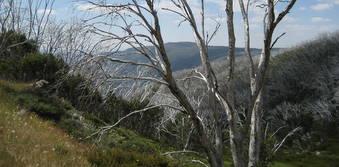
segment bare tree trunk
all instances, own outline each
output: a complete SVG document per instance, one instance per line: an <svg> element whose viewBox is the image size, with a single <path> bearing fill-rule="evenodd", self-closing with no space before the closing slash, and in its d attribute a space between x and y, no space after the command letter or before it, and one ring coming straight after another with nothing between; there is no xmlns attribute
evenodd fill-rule
<svg viewBox="0 0 339 167"><path fill-rule="evenodd" d="M235 167L244 167L246 163L245 164L246 161L244 157L243 140L243 135L242 137L241 131L238 124L240 120L238 114L234 108L235 98L234 100L235 94L233 87L234 85L234 76L235 54L235 46L236 40L235 36L233 18L234 20L233 4L233 0L227 0L226 9L227 17L227 21L229 41L229 48L228 52L229 64L229 74L227 92L230 103L228 104L225 103L223 104L226 111L228 113L229 134L231 150L233 161ZM227 106L230 105L232 106Z"/></svg>
<svg viewBox="0 0 339 167"><path fill-rule="evenodd" d="M173 77L170 62L168 58L167 53L165 48L165 44L162 38L160 26L158 17L155 12L153 15L155 20L154 25L155 27L155 31L154 35L159 45L160 50L159 50L164 62L166 70L166 74L165 79L169 85L168 87L173 95L177 98L180 103L190 116L193 123L198 133L200 141L204 149L207 154L209 161L212 167L223 167L223 153L215 149L214 145L211 142L206 131L207 131L204 126L201 118L197 114L193 108L187 97L184 93L178 86L174 78ZM206 48L200 46L204 46L202 42L199 44L203 62L205 59L205 70L211 69L210 65L207 59L207 52Z"/></svg>
<svg viewBox="0 0 339 167"><path fill-rule="evenodd" d="M200 52L200 58L202 63L203 71L203 76L205 77L205 81L208 87L208 91L209 99L211 100L216 98L215 94L218 88L217 80L208 58L208 45L206 40L205 27L205 13L204 0L201 0L201 15L202 19L201 28L201 33L199 32L197 24L193 13L187 1L186 0L182 0L181 3L183 7L182 9L187 17L195 36L196 42ZM213 140L209 141L208 155L211 166L216 167L224 167L223 160L223 145L222 141L223 137L222 132L221 125L219 121L220 115L216 109L212 112L214 119L215 123L214 124L215 128L214 132L214 136L209 137L214 138L214 144L212 144Z"/></svg>
<svg viewBox="0 0 339 167"><path fill-rule="evenodd" d="M275 14L275 5L276 5L274 0L267 0L267 9L266 14L264 19L265 33L264 46L255 77L255 84L252 85L252 97L253 107L252 112L250 129L251 129L250 135L249 150L249 160L248 167L255 167L259 165L261 159L260 154L260 149L262 145L261 137L262 135L262 106L263 92L263 88L265 84L265 77L268 70L270 60L271 56L271 50L275 42L274 42L272 46L272 37L275 29L280 22L289 12L295 4L297 0L289 0L288 4L284 10L276 17Z"/></svg>
<svg viewBox="0 0 339 167"><path fill-rule="evenodd" d="M261 91L260 93L256 100L254 104L254 107L252 113L251 120L250 133L249 152L249 160L248 167L256 167L260 161L260 156L262 141L262 97L263 99Z"/></svg>
<svg viewBox="0 0 339 167"><path fill-rule="evenodd" d="M244 158L245 152L244 147L243 136L242 136L240 128L238 126L240 125L237 125L238 121L236 118L239 118L234 114L236 113L230 113L232 114L228 115L229 129L230 148L232 156L233 162L234 167L245 167L246 161L245 156ZM230 110L228 106L227 104L223 104L224 107L227 108L226 110Z"/></svg>
<svg viewBox="0 0 339 167"><path fill-rule="evenodd" d="M255 89L255 74L256 70L254 64L251 52L250 33L250 28L248 14L249 10L250 0L248 0L246 6L245 5L244 0L239 0L239 4L241 11L243 19L244 27L244 44L245 48L244 50L246 55L249 59L249 63L250 67L249 66L250 84L251 88L250 86L251 91ZM252 109L254 104L252 102L253 102L252 98L253 92L251 92L250 102L251 102L248 106L248 110L249 109L246 114L246 118L248 118L246 121L246 126L248 126L250 124L251 110Z"/></svg>

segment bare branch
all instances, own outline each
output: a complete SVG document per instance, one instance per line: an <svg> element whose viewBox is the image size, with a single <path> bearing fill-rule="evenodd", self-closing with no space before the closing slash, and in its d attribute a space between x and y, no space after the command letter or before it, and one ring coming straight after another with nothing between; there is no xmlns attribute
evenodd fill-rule
<svg viewBox="0 0 339 167"><path fill-rule="evenodd" d="M203 162L199 160L193 160L191 161L202 165L205 167L210 167L208 165Z"/></svg>
<svg viewBox="0 0 339 167"><path fill-rule="evenodd" d="M274 41L271 46L271 50L279 40L281 38L285 35L286 35L286 32L283 33L277 37Z"/></svg>
<svg viewBox="0 0 339 167"><path fill-rule="evenodd" d="M165 155L178 154L183 154L190 153L200 155L200 153L195 151L185 150L181 150L183 151L174 151L162 153L161 155Z"/></svg>
<svg viewBox="0 0 339 167"><path fill-rule="evenodd" d="M146 108L139 110L138 110L131 112L125 116L121 118L115 123L112 125L110 125L99 128L99 130L86 137L85 139L88 139L93 137L99 134L103 134L119 125L120 123L131 116L135 115L136 114L148 111L161 107L167 107L175 109L184 113L186 113L185 111L180 108L174 107L176 106L166 105L156 105L154 106L146 107Z"/></svg>
<svg viewBox="0 0 339 167"><path fill-rule="evenodd" d="M272 150L274 155L277 151L278 151L289 137L293 135L297 132L301 130L302 128L300 127L298 127L294 129L290 132L283 138L281 142L279 142Z"/></svg>
<svg viewBox="0 0 339 167"><path fill-rule="evenodd" d="M297 0L289 0L289 3L283 11L279 14L274 23L274 26L278 25L284 17L288 14L295 4Z"/></svg>

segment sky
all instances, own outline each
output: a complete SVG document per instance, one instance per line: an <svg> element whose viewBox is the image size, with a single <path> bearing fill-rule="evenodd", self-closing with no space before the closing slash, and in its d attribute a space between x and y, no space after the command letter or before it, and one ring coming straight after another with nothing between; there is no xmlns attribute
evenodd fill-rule
<svg viewBox="0 0 339 167"><path fill-rule="evenodd" d="M297 0L297 2L293 9L278 27L274 36L278 36L282 33L287 33L276 45L276 47L292 47L316 38L321 34L332 32L339 30L339 0ZM157 5L159 9L160 21L165 42L194 41L194 37L188 24L177 25L181 20L179 16L164 10L160 9L164 7L173 8L169 0L158 0ZM225 12L224 8L225 4L224 0L206 0L206 18L207 16L206 26L210 33L214 30L216 20L221 24L221 27L214 39L211 41L211 45L225 46L228 42L227 37L227 33ZM56 0L53 11L53 16L58 19L63 20L69 20L75 17L80 18L86 18L90 14L94 14L99 11L91 10L91 5L80 0ZM251 4L250 13L250 20L251 42L252 47L260 48L263 43L263 28L262 24L263 14L263 10ZM235 15L235 28L237 40L237 47L243 47L243 26L241 18L241 14L237 0L234 1ZM189 0L196 17L199 18L199 6L200 0ZM107 0L112 3L116 3L127 2L123 0ZM277 13L283 8L284 2L277 9Z"/></svg>

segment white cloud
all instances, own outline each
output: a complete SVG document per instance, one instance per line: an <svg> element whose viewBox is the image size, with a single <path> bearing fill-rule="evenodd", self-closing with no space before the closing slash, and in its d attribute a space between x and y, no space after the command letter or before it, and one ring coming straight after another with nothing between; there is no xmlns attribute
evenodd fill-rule
<svg viewBox="0 0 339 167"><path fill-rule="evenodd" d="M177 11L181 13L180 9L174 5L171 1L167 0L165 1L163 0L159 2L157 8L160 9L169 9L175 11ZM200 9L201 11L200 3L198 1L194 0L189 0L188 2L194 15L197 17L200 15Z"/></svg>
<svg viewBox="0 0 339 167"><path fill-rule="evenodd" d="M297 17L289 16L288 15L284 18L284 22L287 23L296 23L298 21Z"/></svg>
<svg viewBox="0 0 339 167"><path fill-rule="evenodd" d="M312 5L311 8L312 10L317 11L322 11L327 10L333 7L333 5L329 3L317 3L319 4Z"/></svg>
<svg viewBox="0 0 339 167"><path fill-rule="evenodd" d="M304 35L306 34L311 34L316 35L320 33L327 32L329 32L335 30L338 25L330 24L323 25L309 24L287 24L282 26L282 29L288 29L288 31L292 33L292 32L296 34L299 33L299 35L306 37L308 37Z"/></svg>
<svg viewBox="0 0 339 167"><path fill-rule="evenodd" d="M97 7L93 5L88 3L79 3L77 4L76 5L76 9L80 11L90 11L95 9Z"/></svg>
<svg viewBox="0 0 339 167"><path fill-rule="evenodd" d="M334 4L339 5L339 0L335 0Z"/></svg>
<svg viewBox="0 0 339 167"><path fill-rule="evenodd" d="M304 11L308 8L305 7L300 7L299 10Z"/></svg>
<svg viewBox="0 0 339 167"><path fill-rule="evenodd" d="M36 11L38 12L36 13L43 15L43 14L48 15L48 14L55 15L56 13L56 11L51 9L40 9Z"/></svg>
<svg viewBox="0 0 339 167"><path fill-rule="evenodd" d="M79 3L75 4L76 11L77 10L84 12L94 12L98 13L107 11L107 9L102 7L99 7L95 5L88 3Z"/></svg>
<svg viewBox="0 0 339 167"><path fill-rule="evenodd" d="M312 17L311 20L313 23L327 22L330 22L332 20L328 18L318 17Z"/></svg>

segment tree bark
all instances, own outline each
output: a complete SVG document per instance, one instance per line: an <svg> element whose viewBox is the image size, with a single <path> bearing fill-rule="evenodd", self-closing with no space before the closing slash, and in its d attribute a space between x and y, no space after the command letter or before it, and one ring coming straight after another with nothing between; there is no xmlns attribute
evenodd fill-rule
<svg viewBox="0 0 339 167"><path fill-rule="evenodd" d="M227 22L229 41L228 60L229 58L229 74L227 92L228 94L226 98L229 98L230 103L223 102L223 105L226 111L228 117L229 131L230 144L234 167L244 167L246 163L244 156L243 141L243 137L241 133L241 129L240 129L238 124L240 120L238 114L234 108L235 97L235 93L233 88L234 84L234 75L235 53L235 45L236 41L234 29L234 25L233 18L234 20L233 4L233 0L227 0L226 6Z"/></svg>
<svg viewBox="0 0 339 167"><path fill-rule="evenodd" d="M259 95L254 104L254 107L252 113L251 120L250 133L249 152L249 158L248 167L255 167L259 165L260 161L260 157L262 141L262 103L263 95L262 97L263 92L261 91L259 94Z"/></svg>

